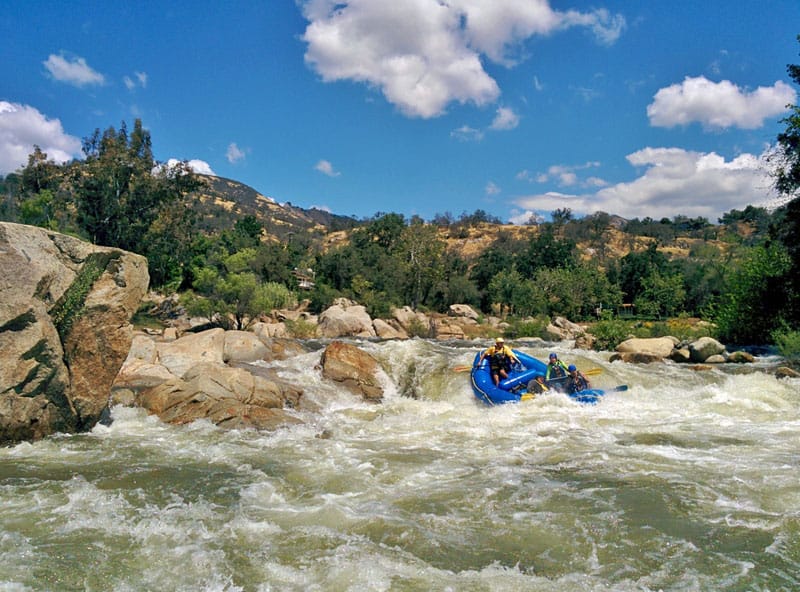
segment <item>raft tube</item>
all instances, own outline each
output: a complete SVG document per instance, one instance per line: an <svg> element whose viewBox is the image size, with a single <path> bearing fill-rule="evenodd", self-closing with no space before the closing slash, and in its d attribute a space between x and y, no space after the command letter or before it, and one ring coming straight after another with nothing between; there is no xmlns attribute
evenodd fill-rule
<svg viewBox="0 0 800 592"><path fill-rule="evenodd" d="M514 365L509 373L509 378L501 381L499 386L494 384L490 372L488 360L480 361L481 352L476 353L471 374L471 384L476 398L483 403L490 406L508 403L515 403L532 398L527 389L527 383L537 375L546 373L547 364L514 348L513 352L522 363ZM567 394L570 398L581 403L594 404L606 393L601 389L589 389Z"/></svg>

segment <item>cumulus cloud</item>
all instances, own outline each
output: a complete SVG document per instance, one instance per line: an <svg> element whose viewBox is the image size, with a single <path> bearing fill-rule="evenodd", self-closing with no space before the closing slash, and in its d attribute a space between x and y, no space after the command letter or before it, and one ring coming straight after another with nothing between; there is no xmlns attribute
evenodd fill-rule
<svg viewBox="0 0 800 592"><path fill-rule="evenodd" d="M318 161L314 168L314 169L330 177L338 177L341 173L335 170L331 162L325 159Z"/></svg>
<svg viewBox="0 0 800 592"><path fill-rule="evenodd" d="M81 140L64 132L61 122L57 119L49 119L32 106L0 101L0 174L8 174L27 164L28 155L32 153L36 144L54 161L61 163L71 160L81 154Z"/></svg>
<svg viewBox="0 0 800 592"><path fill-rule="evenodd" d="M209 164L205 161L197 159L192 159L187 161L186 161L188 165L194 173L202 175L217 176ZM172 158L167 161L167 167L173 167L182 162L184 162L174 158Z"/></svg>
<svg viewBox="0 0 800 592"><path fill-rule="evenodd" d="M787 104L796 102L797 94L788 84L778 80L772 87L761 87L749 92L727 80L716 83L702 77L686 77L683 82L660 89L654 96L654 101L646 108L651 125L659 127L672 127L697 122L708 128L723 129L733 127L748 129L754 129L762 126L766 118L774 117L786 111Z"/></svg>
<svg viewBox="0 0 800 592"><path fill-rule="evenodd" d="M692 217L705 217L713 221L732 209L742 209L748 205L762 204L771 198L770 183L761 157L750 154L743 154L729 161L714 152L706 153L689 151L678 148L652 148L648 147L628 155L627 160L635 167L644 169L642 174L635 180L606 187L592 194L568 194L553 192L519 198L514 202L521 208L548 212L560 208L570 208L574 213L585 214L602 211L630 218L650 218L672 217L676 212Z"/></svg>
<svg viewBox="0 0 800 592"><path fill-rule="evenodd" d="M510 130L516 128L519 123L519 117L511 108L501 107L497 109L496 115L490 127L493 130Z"/></svg>
<svg viewBox="0 0 800 592"><path fill-rule="evenodd" d="M244 151L240 149L236 143L230 143L227 149L226 153L226 157L229 163L234 164L239 161L244 159L246 155Z"/></svg>
<svg viewBox="0 0 800 592"><path fill-rule="evenodd" d="M587 27L603 45L613 43L620 35L625 25L624 17L601 10L586 12L552 10L548 0L453 0L446 2L434 0L301 0L302 12L309 23L302 38L307 44L305 60L326 82L349 80L365 83L380 90L387 100L408 116L429 118L441 115L450 103L472 103L479 106L493 103L500 95L499 85L483 68L482 57L498 63L513 65L512 52L527 39L536 35L543 36L575 26Z"/></svg>
<svg viewBox="0 0 800 592"><path fill-rule="evenodd" d="M90 85L101 85L105 83L105 77L101 74L89 66L84 58L80 57L67 58L62 54L58 55L52 54L43 63L48 72L55 80L79 87Z"/></svg>

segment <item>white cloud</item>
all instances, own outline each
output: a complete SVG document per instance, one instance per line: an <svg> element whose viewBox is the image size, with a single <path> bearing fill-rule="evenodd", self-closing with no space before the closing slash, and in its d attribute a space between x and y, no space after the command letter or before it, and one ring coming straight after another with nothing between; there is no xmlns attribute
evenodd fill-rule
<svg viewBox="0 0 800 592"><path fill-rule="evenodd" d="M519 225L526 225L532 221L535 223L540 223L545 221L545 217L537 213L530 210L526 210L521 212L515 209L509 219L509 223Z"/></svg>
<svg viewBox="0 0 800 592"><path fill-rule="evenodd" d="M73 85L78 87L82 87L88 85L101 85L105 83L105 77L93 69L88 65L85 59L81 57L67 58L62 54L60 55L51 54L43 63L46 69L55 80Z"/></svg>
<svg viewBox="0 0 800 592"><path fill-rule="evenodd" d="M488 196L493 196L501 193L501 188L493 182L489 181L485 188L485 194Z"/></svg>
<svg viewBox="0 0 800 592"><path fill-rule="evenodd" d="M467 125L464 125L450 132L450 136L461 141L479 141L483 139L484 133L480 130L471 127Z"/></svg>
<svg viewBox="0 0 800 592"><path fill-rule="evenodd" d="M497 109L496 115L490 127L492 130L510 130L516 128L519 124L519 117L511 108L501 107Z"/></svg>
<svg viewBox="0 0 800 592"><path fill-rule="evenodd" d="M577 165L551 165L546 172L537 173L534 180L539 183L543 183L554 181L560 186L567 187L576 185L598 187L606 184L603 180L593 175L582 182L576 171L580 171L599 167L600 163L596 161L590 161L585 163ZM532 177L526 170L524 176L519 172L516 178L532 181Z"/></svg>
<svg viewBox="0 0 800 592"><path fill-rule="evenodd" d="M187 161L186 161L188 165L194 173L202 175L217 176L209 164L205 161L197 159L192 159ZM183 161L173 158L172 158L167 161L167 167L173 167Z"/></svg>
<svg viewBox="0 0 800 592"><path fill-rule="evenodd" d="M331 162L323 159L318 162L315 166L314 169L330 177L338 177L341 173L335 170Z"/></svg>
<svg viewBox="0 0 800 592"><path fill-rule="evenodd" d="M772 87L761 87L749 92L727 80L716 83L701 76L696 78L686 77L682 83L669 86L661 89L655 94L653 102L646 108L651 125L661 127L671 127L699 122L705 127L721 129L736 127L747 129L754 129L762 126L766 118L777 116L786 111L786 105L796 101L797 93L787 84L778 80Z"/></svg>
<svg viewBox="0 0 800 592"><path fill-rule="evenodd" d="M750 154L743 154L729 161L714 152L706 153L688 151L678 148L648 148L630 154L627 159L634 166L644 168L644 172L632 182L618 184L604 188L592 194L574 195L553 192L519 198L514 202L522 208L541 211L549 211L567 207L580 214L589 214L599 210L629 218L653 218L670 217L679 214L695 217L705 217L713 221L732 209L742 209L748 205L762 204L771 198L770 183L761 157Z"/></svg>
<svg viewBox="0 0 800 592"><path fill-rule="evenodd" d="M482 55L497 63L513 65L514 61L509 54L531 36L542 36L574 26L588 27L602 44L614 43L624 27L624 17L601 10L584 13L575 11L561 12L551 9L548 0L452 0L300 0L304 16L309 22L302 39L308 44L305 60L326 82L349 80L365 83L380 90L387 100L408 116L427 118L440 116L451 102L485 105L495 101L500 95L498 84L483 68Z"/></svg>
<svg viewBox="0 0 800 592"><path fill-rule="evenodd" d="M147 84L148 78L147 74L143 72L134 72L133 77L127 75L123 77L123 81L127 89L132 91L137 87L146 88Z"/></svg>
<svg viewBox="0 0 800 592"><path fill-rule="evenodd" d="M81 154L81 141L77 138L65 133L60 120L48 118L32 106L0 101L0 174L8 174L27 164L28 155L32 153L36 144L54 161L61 163L71 160Z"/></svg>
<svg viewBox="0 0 800 592"><path fill-rule="evenodd" d="M238 147L236 143L230 143L227 149L226 153L226 157L229 163L234 164L239 161L244 159L246 157L246 153Z"/></svg>

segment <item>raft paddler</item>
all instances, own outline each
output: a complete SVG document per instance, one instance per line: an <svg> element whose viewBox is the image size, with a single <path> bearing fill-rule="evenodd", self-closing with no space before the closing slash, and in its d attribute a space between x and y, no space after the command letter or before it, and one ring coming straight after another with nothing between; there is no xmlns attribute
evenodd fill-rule
<svg viewBox="0 0 800 592"><path fill-rule="evenodd" d="M499 386L500 379L507 379L513 362L519 364L519 360L510 348L506 346L502 337L498 337L495 341L495 344L486 349L481 355L478 361L479 366L483 359L488 357L491 375L496 386Z"/></svg>

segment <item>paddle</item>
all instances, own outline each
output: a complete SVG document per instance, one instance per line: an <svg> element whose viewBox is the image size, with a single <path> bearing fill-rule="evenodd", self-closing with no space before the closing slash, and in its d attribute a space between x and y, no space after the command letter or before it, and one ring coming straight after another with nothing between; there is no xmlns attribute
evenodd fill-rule
<svg viewBox="0 0 800 592"><path fill-rule="evenodd" d="M599 375L603 372L603 368L592 368L587 370L583 371L583 374L587 376ZM452 369L455 372L463 372L470 371L475 367L468 365L462 365L456 366ZM550 379L553 380L562 380L568 377L562 377L557 379Z"/></svg>

